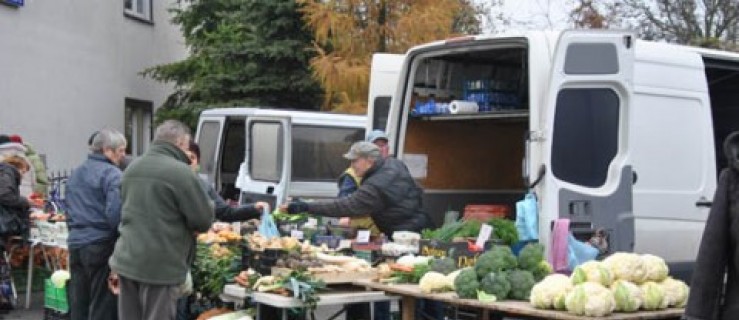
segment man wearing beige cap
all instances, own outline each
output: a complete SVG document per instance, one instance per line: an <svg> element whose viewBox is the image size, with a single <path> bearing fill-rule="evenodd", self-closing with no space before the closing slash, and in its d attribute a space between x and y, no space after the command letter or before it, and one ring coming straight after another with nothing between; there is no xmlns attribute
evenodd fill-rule
<svg viewBox="0 0 739 320"><path fill-rule="evenodd" d="M362 178L362 184L351 196L332 200L326 200L307 203L299 201L294 201L281 206L280 209L289 213L307 212L311 214L330 217L359 216L369 214L381 232L390 237L396 231L411 231L418 232L430 226L430 220L428 216L422 209L422 192L413 179L404 163L394 158L383 158L379 147L371 142L362 141L354 143L344 157L351 161L351 166L357 176Z"/></svg>

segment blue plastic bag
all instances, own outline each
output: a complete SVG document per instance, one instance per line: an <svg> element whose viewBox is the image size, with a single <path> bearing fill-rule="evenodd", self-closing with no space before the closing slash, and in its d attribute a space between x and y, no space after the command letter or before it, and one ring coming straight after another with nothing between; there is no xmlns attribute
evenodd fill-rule
<svg viewBox="0 0 739 320"><path fill-rule="evenodd" d="M530 241L539 239L538 230L538 209L536 197L531 191L523 197L525 198L516 203L516 218L515 225L517 229L520 241Z"/></svg>
<svg viewBox="0 0 739 320"><path fill-rule="evenodd" d="M268 239L274 238L280 236L279 231L274 221L272 216L267 208L265 207L261 216L261 222L258 228L258 232L263 236Z"/></svg>
<svg viewBox="0 0 739 320"><path fill-rule="evenodd" d="M570 233L568 237L568 266L570 271L574 270L578 266L588 261L594 260L598 256L599 250L588 243L582 242L578 240Z"/></svg>

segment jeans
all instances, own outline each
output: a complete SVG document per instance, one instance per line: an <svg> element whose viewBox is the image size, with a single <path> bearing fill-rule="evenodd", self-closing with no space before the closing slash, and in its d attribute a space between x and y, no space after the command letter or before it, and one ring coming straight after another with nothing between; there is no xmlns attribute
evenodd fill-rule
<svg viewBox="0 0 739 320"><path fill-rule="evenodd" d="M112 253L115 242L110 241L103 243L91 244L78 248L69 248L71 274L69 290L70 304L70 318L74 320L101 319L117 319L117 297L111 293L106 282L110 272L108 260Z"/></svg>

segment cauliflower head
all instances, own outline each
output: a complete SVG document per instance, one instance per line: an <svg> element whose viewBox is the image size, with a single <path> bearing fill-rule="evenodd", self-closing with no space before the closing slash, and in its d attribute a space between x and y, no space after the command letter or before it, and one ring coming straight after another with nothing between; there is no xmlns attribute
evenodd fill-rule
<svg viewBox="0 0 739 320"><path fill-rule="evenodd" d="M641 307L643 299L641 289L634 283L623 280L617 280L612 284L610 288L614 296L616 304L615 310L621 312L635 312Z"/></svg>
<svg viewBox="0 0 739 320"><path fill-rule="evenodd" d="M656 310L665 309L668 307L669 301L662 286L654 282L644 282L640 287L643 297L643 309L648 310Z"/></svg>
<svg viewBox="0 0 739 320"><path fill-rule="evenodd" d="M615 300L611 291L605 287L597 283L591 282L585 282L575 286L567 295L565 300L566 310L571 313L582 316L601 317L609 315L615 310Z"/></svg>
<svg viewBox="0 0 739 320"><path fill-rule="evenodd" d="M669 274L669 270L665 260L660 257L654 255L648 254L642 254L641 257L646 273L645 277L645 281L650 281L659 282L665 280Z"/></svg>
<svg viewBox="0 0 739 320"><path fill-rule="evenodd" d="M453 283L451 283L449 278L445 275L441 273L433 271L429 271L422 276L419 281L419 287L423 293L432 293L448 291L453 287Z"/></svg>
<svg viewBox="0 0 739 320"><path fill-rule="evenodd" d="M666 297L668 301L668 306L673 307L677 307L681 308L685 306L688 296L689 292L689 288L683 281L674 279L669 277L659 283L663 288L665 292Z"/></svg>
<svg viewBox="0 0 739 320"><path fill-rule="evenodd" d="M539 309L556 309L561 310L565 309L565 297L573 287L572 283L569 277L561 274L551 274L538 283L532 288L529 300L530 304Z"/></svg>
<svg viewBox="0 0 739 320"><path fill-rule="evenodd" d="M603 260L603 263L610 272L615 280L624 280L639 284L643 283L646 279L646 269L644 265L643 260L640 255L632 253L621 252L617 252Z"/></svg>
<svg viewBox="0 0 739 320"><path fill-rule="evenodd" d="M585 282L591 282L598 283L604 286L609 286L612 282L612 275L608 268L599 261L588 261L577 267L572 271L571 278L572 282L576 285Z"/></svg>

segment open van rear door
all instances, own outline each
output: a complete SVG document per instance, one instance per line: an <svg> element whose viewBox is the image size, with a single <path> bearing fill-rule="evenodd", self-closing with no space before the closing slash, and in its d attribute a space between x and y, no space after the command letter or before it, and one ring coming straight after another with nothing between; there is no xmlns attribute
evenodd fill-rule
<svg viewBox="0 0 739 320"><path fill-rule="evenodd" d="M632 90L635 36L626 32L611 32L580 30L563 31L558 41L552 63L551 77L544 107L546 123L544 149L545 158L548 163L541 194L542 207L545 211L540 230L548 239L552 219L556 217L571 219L570 229L579 239L588 240L597 229L603 229L608 237L609 251L632 251L634 244L634 222L632 206L632 169L628 162L628 119Z"/></svg>
<svg viewBox="0 0 739 320"><path fill-rule="evenodd" d="M209 117L207 118L202 118L198 126L196 140L200 148L200 174L205 175L210 183L216 186L221 185L215 180L217 179L218 165L218 150L220 150L222 142L222 135L224 123L224 117Z"/></svg>
<svg viewBox="0 0 739 320"><path fill-rule="evenodd" d="M272 208L285 202L291 174L290 170L291 156L290 140L291 142L290 118L286 116L254 116L247 119L245 138L246 148L245 161L240 171L237 183L241 191L240 203L251 203L257 201L267 201Z"/></svg>

